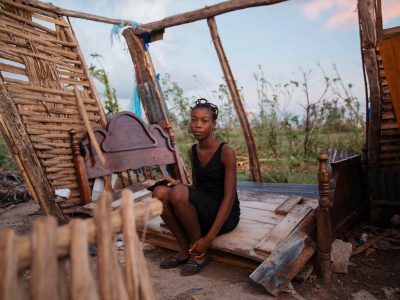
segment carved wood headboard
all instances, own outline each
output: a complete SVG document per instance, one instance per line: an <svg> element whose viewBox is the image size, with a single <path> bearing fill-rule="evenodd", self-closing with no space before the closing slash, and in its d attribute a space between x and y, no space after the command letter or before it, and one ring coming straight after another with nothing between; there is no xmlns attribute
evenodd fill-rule
<svg viewBox="0 0 400 300"><path fill-rule="evenodd" d="M104 156L105 163L103 164L91 141L88 136L80 144L77 140L75 133L71 132L71 136L74 147L74 158L76 170L78 174L81 194L82 199L85 204L89 203L91 194L88 180L95 178L102 177L106 179L106 190L111 174L148 167L159 166L163 176L167 175L165 166L172 166L167 170L171 171L171 176L175 177L183 182L187 182L185 177L183 165L177 153L168 136L159 125L147 125L137 116L130 112L120 112L111 119L108 125L107 129L99 128L94 128L93 132L102 155Z"/></svg>

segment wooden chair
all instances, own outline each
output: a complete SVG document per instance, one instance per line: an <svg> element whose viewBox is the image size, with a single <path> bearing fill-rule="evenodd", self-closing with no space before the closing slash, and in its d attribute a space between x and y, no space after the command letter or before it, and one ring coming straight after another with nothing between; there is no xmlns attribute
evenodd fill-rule
<svg viewBox="0 0 400 300"><path fill-rule="evenodd" d="M79 180L82 200L86 204L91 204L91 185L89 181L96 178L103 178L105 190L114 193L114 199L118 192L111 186L111 174L119 174L121 188L129 187L134 191L138 191L138 183L142 182L147 179L157 179L170 176L186 184L187 180L181 160L170 140L159 125L147 125L137 116L130 112L120 112L111 119L107 128L94 128L92 134L95 140L87 138L80 143L74 131L71 132L71 138L74 151L74 161Z"/></svg>
<svg viewBox="0 0 400 300"><path fill-rule="evenodd" d="M0 299L108 299L155 299L146 263L136 231L136 224L144 224L148 218L159 215L163 209L160 201L150 198L138 203L134 203L131 191L123 191L121 208L111 212L111 195L105 191L99 199L94 218L72 220L69 224L57 227L56 219L51 216L41 217L34 221L32 233L18 237L12 229L6 229L0 230ZM123 232L124 250L124 265L121 269L114 241L114 235ZM93 268L94 262L89 256L89 245L97 244L97 268ZM25 275L27 270L30 270L29 276Z"/></svg>

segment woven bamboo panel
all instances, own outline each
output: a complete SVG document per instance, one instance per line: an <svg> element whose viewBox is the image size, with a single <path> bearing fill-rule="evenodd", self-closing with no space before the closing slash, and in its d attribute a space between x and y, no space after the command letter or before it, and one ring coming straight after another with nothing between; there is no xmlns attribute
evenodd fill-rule
<svg viewBox="0 0 400 300"><path fill-rule="evenodd" d="M381 134L380 139L380 169L383 171L400 171L400 132L399 123L396 119L391 92L388 83L387 77L381 57L379 55L378 60L380 78L380 82L382 94L381 101L381 119L380 130Z"/></svg>
<svg viewBox="0 0 400 300"><path fill-rule="evenodd" d="M7 92L16 106L31 144L53 190L68 187L71 191L71 197L59 203L62 208L78 205L81 203L78 183L74 167L69 131L74 128L78 133L78 137L82 137L86 129L78 110L74 90L74 86L79 90L89 119L93 127L106 123L105 115L74 33L68 20L62 16L25 5L15 1L6 0L0 3L0 72ZM7 132L7 124L2 120L2 133ZM22 153L14 153L17 159L23 160ZM28 182L31 192L35 198L32 186ZM29 181L29 174L25 174L25 179ZM25 173L22 168L20 163L21 173Z"/></svg>

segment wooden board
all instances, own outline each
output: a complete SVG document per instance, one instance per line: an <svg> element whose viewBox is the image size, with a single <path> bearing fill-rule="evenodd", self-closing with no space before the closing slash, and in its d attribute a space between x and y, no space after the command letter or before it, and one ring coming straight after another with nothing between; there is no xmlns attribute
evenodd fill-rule
<svg viewBox="0 0 400 300"><path fill-rule="evenodd" d="M282 215L287 215L290 210L297 204L301 203L303 200L303 198L299 196L289 196L288 199L285 200L275 211L275 213Z"/></svg>
<svg viewBox="0 0 400 300"><path fill-rule="evenodd" d="M308 214L313 209L309 206L300 204L296 204L296 205L277 226L268 234L263 238L255 248L255 251L259 253L269 254L276 249L277 245L281 240L285 239Z"/></svg>

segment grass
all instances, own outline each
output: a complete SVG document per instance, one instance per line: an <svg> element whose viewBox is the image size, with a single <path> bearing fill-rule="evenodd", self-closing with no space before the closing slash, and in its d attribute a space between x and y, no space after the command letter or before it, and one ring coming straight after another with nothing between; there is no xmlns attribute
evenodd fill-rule
<svg viewBox="0 0 400 300"><path fill-rule="evenodd" d="M321 130L316 138L311 155L304 156L302 142L304 138L303 133L299 130L295 131L291 149L287 134L282 130L277 130L277 149L276 154L272 151L267 140L263 137L267 135L255 128L254 132L262 174L263 182L282 183L317 184L318 162L317 157L320 152L330 147L338 149L351 151L359 153L364 140L364 132L360 129L338 131ZM238 160L238 167L237 178L241 181L246 181L251 180L248 164L247 153L247 147L240 129L235 129L228 132L223 129L218 129L215 133L216 137L229 143L235 150ZM188 131L177 130L176 134L180 152L185 164L188 167L190 175L190 161L188 153L188 149L196 141ZM15 169L16 167L11 155L3 139L0 136L0 168L3 170Z"/></svg>

